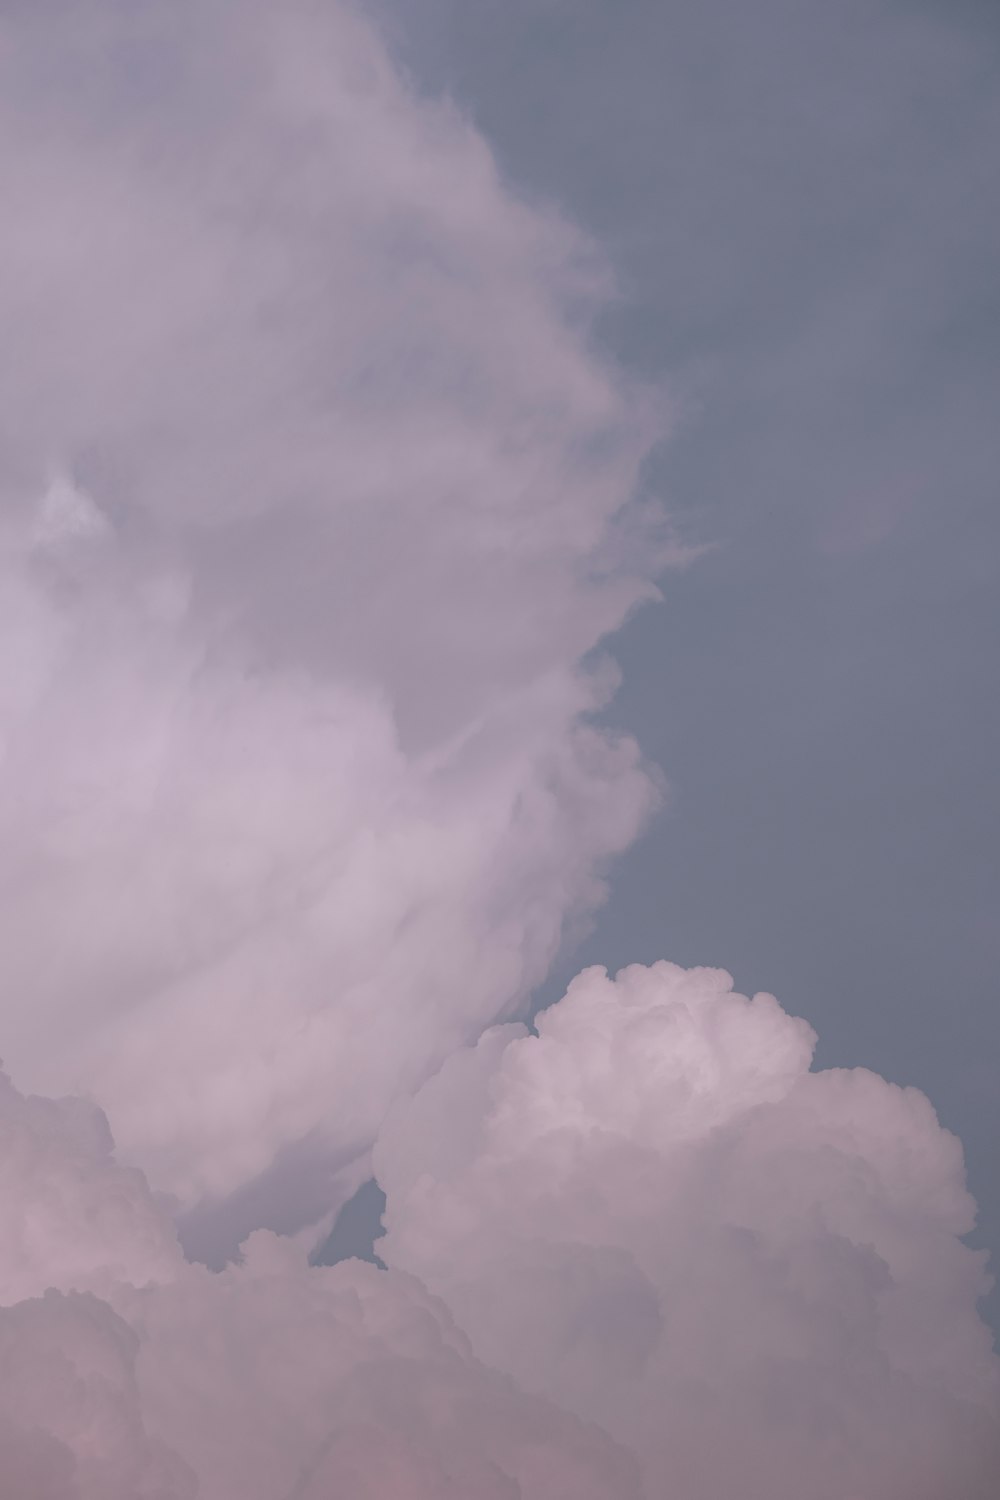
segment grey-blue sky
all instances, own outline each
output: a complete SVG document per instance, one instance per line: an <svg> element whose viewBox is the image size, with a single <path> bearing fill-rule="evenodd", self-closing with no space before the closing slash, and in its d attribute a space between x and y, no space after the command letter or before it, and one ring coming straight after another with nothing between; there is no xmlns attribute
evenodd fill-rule
<svg viewBox="0 0 1000 1500"><path fill-rule="evenodd" d="M664 606L638 615L614 646L625 676L613 713L664 766L673 786L671 811L617 870L608 910L544 993L552 996L582 961L618 964L661 957L729 966L742 989L769 988L818 1027L822 1063L864 1065L924 1088L965 1143L985 1241L1000 1247L997 866L997 630L1000 440L1000 20L993 6L764 0L588 0L572 5L525 0L471 7L458 0L386 0L382 7L401 55L424 83L451 90L489 134L511 179L526 192L557 199L610 249L624 292L602 333L627 366L672 384L682 420L647 475L691 539L717 544L695 568L668 581Z"/></svg>

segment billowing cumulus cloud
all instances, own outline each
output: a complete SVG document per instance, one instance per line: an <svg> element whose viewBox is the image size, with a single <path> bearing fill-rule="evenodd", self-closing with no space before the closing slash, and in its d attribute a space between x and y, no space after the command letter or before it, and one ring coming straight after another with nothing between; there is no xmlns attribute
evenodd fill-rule
<svg viewBox="0 0 1000 1500"><path fill-rule="evenodd" d="M652 1500L703 1500L738 1489L752 1499L938 1500L944 1492L985 1500L995 1492L1000 1372L974 1304L983 1283L982 1258L960 1243L972 1220L958 1143L939 1127L926 1099L864 1072L811 1073L812 1032L766 996L744 1000L722 972L661 965L609 977L587 970L531 1032L500 1026L454 1057L385 1126L374 1157L387 1193L386 1273L358 1262L310 1267L303 1245L261 1230L222 1273L189 1263L141 1173L117 1163L103 1116L81 1100L25 1097L3 1079L0 1146L6 1229L0 1241L0 1466L16 1500L262 1500L337 1495L346 1500Z"/></svg>
<svg viewBox="0 0 1000 1500"><path fill-rule="evenodd" d="M539 1016L537 1036L517 1026L495 1029L445 1067L386 1127L375 1162L389 1201L382 1258L414 1272L448 1302L480 1355L533 1389L603 1423L642 1458L649 1494L696 1500L737 1492L753 1500L799 1497L929 1500L951 1493L984 1498L995 1492L1000 1372L975 1303L985 1284L981 1257L961 1243L974 1221L958 1142L939 1126L927 1099L863 1071L810 1071L814 1035L764 994L745 1000L721 972L662 965L627 968L614 981L599 969L582 973L559 1004Z"/></svg>
<svg viewBox="0 0 1000 1500"><path fill-rule="evenodd" d="M0 157L7 227L0 249L0 615L0 874L7 977L3 1053L22 1086L92 1094L108 1112L121 1150L185 1210L202 1209L185 1233L217 1254L262 1220L292 1228L328 1209L338 1173L367 1150L390 1099L531 991L572 922L601 898L601 867L631 841L656 796L634 746L586 723L611 686L606 669L579 663L649 590L662 545L628 505L655 425L649 405L588 348L587 320L608 289L596 253L557 216L519 202L501 182L484 141L450 107L418 98L398 76L368 25L348 6L233 4L132 7L94 2L4 15L0 53ZM280 1158L281 1207L265 1175Z"/></svg>
<svg viewBox="0 0 1000 1500"><path fill-rule="evenodd" d="M25 1098L3 1079L0 1135L5 1234L0 1242L0 1471L9 1500L313 1500L335 1494L345 1500L433 1500L450 1495L467 1500L623 1500L640 1494L634 1461L598 1429L516 1389L507 1377L479 1363L444 1307L410 1277L351 1262L330 1268L309 1267L304 1249L262 1230L248 1239L237 1264L218 1274L185 1262L140 1173L116 1165L104 1119L81 1101Z"/></svg>
<svg viewBox="0 0 1000 1500"><path fill-rule="evenodd" d="M674 554L642 488L643 459L664 428L662 410L593 349L589 329L612 289L595 249L554 213L516 197L480 135L450 106L420 97L354 6L256 0L59 0L4 7L0 30L0 942L4 957L0 1100L0 1487L10 1500L712 1500L986 1499L997 1372L975 1305L984 1269L961 1240L973 1221L958 1149L921 1098L866 1074L811 1073L811 1033L765 997L747 1003L710 971L586 972L532 1034L511 1022L657 801L657 781L633 743L597 725L615 674L595 653ZM386 1269L308 1262L337 1205L368 1174L372 1151L387 1201Z"/></svg>

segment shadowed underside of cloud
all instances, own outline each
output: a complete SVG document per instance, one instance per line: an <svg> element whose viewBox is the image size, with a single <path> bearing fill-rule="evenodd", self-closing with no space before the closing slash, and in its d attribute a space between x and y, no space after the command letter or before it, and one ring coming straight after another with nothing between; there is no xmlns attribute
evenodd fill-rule
<svg viewBox="0 0 1000 1500"><path fill-rule="evenodd" d="M633 743L594 726L614 679L592 656L675 554L642 504L640 469L663 414L590 347L590 318L610 292L599 255L568 224L511 194L482 139L452 108L418 97L352 6L60 2L6 9L0 28L0 866L4 1052L19 1088L0 1086L0 1468L10 1500L610 1500L708 1500L737 1487L751 1500L931 1500L987 1496L996 1369L974 1307L983 1268L960 1241L972 1221L959 1152L922 1099L867 1075L810 1074L810 1034L765 998L746 1003L709 972L586 973L532 1035L509 1026L573 925L601 900L606 862L630 843L657 800L657 782ZM373 1146L387 1204L387 1269L307 1264L332 1211L366 1173Z"/></svg>

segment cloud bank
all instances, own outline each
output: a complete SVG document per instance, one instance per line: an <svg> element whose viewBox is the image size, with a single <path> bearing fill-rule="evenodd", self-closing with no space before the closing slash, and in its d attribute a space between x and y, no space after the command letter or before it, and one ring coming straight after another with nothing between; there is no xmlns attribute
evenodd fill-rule
<svg viewBox="0 0 1000 1500"><path fill-rule="evenodd" d="M767 996L736 996L726 974L662 964L617 976L586 970L531 1034L518 1025L495 1028L451 1059L384 1127L374 1157L387 1197L386 1272L357 1261L311 1267L303 1244L259 1230L244 1243L238 1262L217 1273L185 1260L170 1219L136 1170L116 1164L104 1117L85 1102L24 1097L4 1078L0 1090L0 1169L5 1211L0 1247L0 1463L10 1495L68 1500L265 1500L336 1495L343 1500L652 1500L703 1500L738 1490L752 1500L871 1498L878 1500L986 1499L996 1491L1000 1370L975 1305L984 1283L982 1257L961 1244L973 1218L957 1141L940 1128L925 1097L863 1072L810 1072L813 1034Z"/></svg>
<svg viewBox="0 0 1000 1500"><path fill-rule="evenodd" d="M309 1267L304 1249L263 1230L249 1237L238 1263L217 1274L185 1261L170 1223L139 1173L116 1164L102 1115L81 1101L26 1098L0 1077L0 1173L5 1211L0 1251L0 1471L9 1500L313 1500L334 1494L348 1500L432 1500L449 1495L478 1499L607 1500L640 1495L634 1461L599 1430L524 1393L477 1361L444 1306L404 1273L382 1273L353 1260L331 1268Z"/></svg>
<svg viewBox="0 0 1000 1500"><path fill-rule="evenodd" d="M601 900L606 864L631 842L658 799L657 780L633 743L597 725L614 673L594 655L676 553L643 499L643 459L664 429L662 410L593 349L589 328L612 289L598 254L571 226L502 183L486 143L452 107L418 96L357 9L341 4L56 2L0 16L0 939L5 959L0 1117L0 1473L14 1500L707 1500L738 1487L751 1500L897 1500L988 1494L998 1373L975 1307L984 1271L960 1239L972 1223L959 1152L922 1099L869 1076L810 1073L811 1035L764 997L746 1003L709 971L587 972L532 1035L511 1024L575 925ZM372 1150L387 1202L386 1270L307 1263L334 1209L368 1172Z"/></svg>

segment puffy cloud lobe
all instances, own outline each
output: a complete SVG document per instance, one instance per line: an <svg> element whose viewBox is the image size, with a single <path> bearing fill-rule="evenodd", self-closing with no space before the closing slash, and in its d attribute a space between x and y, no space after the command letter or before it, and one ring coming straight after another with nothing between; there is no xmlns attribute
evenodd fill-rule
<svg viewBox="0 0 1000 1500"><path fill-rule="evenodd" d="M13 1500L194 1500L199 1491L194 1475L180 1459L149 1433L143 1421L136 1379L137 1336L105 1301L88 1294L61 1294L51 1290L43 1297L0 1308L0 1463L5 1493Z"/></svg>
<svg viewBox="0 0 1000 1500"><path fill-rule="evenodd" d="M109 1303L125 1286L163 1284L186 1270L171 1222L152 1198L142 1174L117 1164L106 1120L97 1108L78 1097L57 1100L23 1095L0 1074L0 1191L4 1208L0 1226L0 1473L5 1496L20 1500L195 1500L195 1475L145 1425L137 1379L138 1335Z"/></svg>
<svg viewBox="0 0 1000 1500"><path fill-rule="evenodd" d="M0 1243L0 1471L9 1500L317 1500L334 1493L346 1500L439 1500L627 1500L640 1494L634 1462L600 1431L521 1391L477 1361L444 1307L412 1278L351 1262L323 1269L308 1266L304 1249L262 1230L245 1242L239 1263L218 1274L185 1262L140 1173L116 1165L104 1120L81 1101L26 1098L5 1082L0 1157L4 1186L5 1234ZM33 1229L30 1266L10 1223Z"/></svg>
<svg viewBox="0 0 1000 1500"><path fill-rule="evenodd" d="M981 1257L960 1241L974 1223L958 1142L940 1127L925 1097L862 1071L810 1072L813 1033L764 994L747 1001L718 970L683 971L666 963L626 969L613 981L600 969L581 974L560 1003L538 1017L538 1036L500 1027L444 1067L385 1127L374 1161L388 1200L383 1259L414 1272L449 1303L480 1356L582 1415L596 1417L641 1456L649 1494L699 1500L735 1491L757 1500L858 1496L882 1500L993 1494L1000 1469L995 1439L1000 1374L975 1302L985 1283Z"/></svg>
<svg viewBox="0 0 1000 1500"><path fill-rule="evenodd" d="M516 1500L686 1500L733 1492L774 1500L806 1494L930 1500L951 1492L986 1500L995 1484L998 1371L974 1308L983 1268L958 1239L972 1221L957 1143L939 1128L925 1099L865 1073L809 1073L813 1035L764 995L747 1002L721 973L660 966L583 974L533 1034L502 1026L450 1061L385 1127L375 1161L388 1192L387 1273L358 1262L311 1268L302 1245L259 1231L222 1273L186 1262L141 1173L117 1165L103 1117L84 1101L27 1098L5 1082L0 1137L6 1229L0 1240L0 1468L14 1500L268 1500L336 1494L346 1500Z"/></svg>
<svg viewBox="0 0 1000 1500"><path fill-rule="evenodd" d="M134 6L88 0L41 13L18 7L0 21L0 158L8 230L0 247L0 873L8 977L2 1051L26 1088L92 1093L108 1111L122 1151L186 1209L245 1196L184 1232L220 1253L262 1221L289 1228L328 1208L336 1175L368 1149L390 1099L420 1082L451 1048L518 1006L549 965L565 927L602 897L601 867L633 838L655 796L636 749L587 723L610 681L578 664L643 596L662 554L650 546L637 564L628 501L656 425L646 403L588 347L587 320L608 289L598 256L568 224L507 190L480 135L450 107L417 97L353 7L228 3ZM284 1185L280 1210L265 1175L279 1162Z"/></svg>
<svg viewBox="0 0 1000 1500"><path fill-rule="evenodd" d="M171 1221L149 1196L142 1174L115 1162L110 1132L103 1114L82 1098L25 1097L0 1073L0 1199L5 1207L0 1221L0 1305L37 1297L55 1286L103 1293L121 1280L140 1284L172 1274L183 1261Z"/></svg>
<svg viewBox="0 0 1000 1500"><path fill-rule="evenodd" d="M147 1421L199 1474L205 1496L239 1496L245 1500L342 1495L353 1500L436 1500L443 1496L496 1500L535 1497L539 1500L621 1500L639 1494L635 1463L601 1432L516 1389L508 1379L480 1365L445 1310L411 1278L350 1261L331 1268L309 1268L303 1255L263 1232L244 1246L244 1265L215 1274L196 1268L168 1289L136 1293L129 1304L144 1343L138 1375Z"/></svg>
<svg viewBox="0 0 1000 1500"><path fill-rule="evenodd" d="M10 1500L289 1500L440 1500L639 1500L635 1462L599 1430L522 1391L475 1359L444 1308L409 1278L350 1262L331 1268L311 1268L283 1242L262 1232L245 1247L246 1264L217 1273L190 1266L174 1282L137 1291L120 1287L110 1302L87 1295L54 1293L0 1310L0 1463Z"/></svg>

